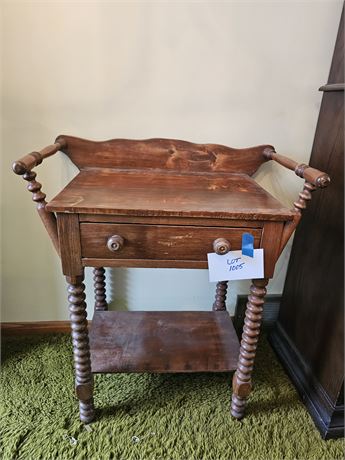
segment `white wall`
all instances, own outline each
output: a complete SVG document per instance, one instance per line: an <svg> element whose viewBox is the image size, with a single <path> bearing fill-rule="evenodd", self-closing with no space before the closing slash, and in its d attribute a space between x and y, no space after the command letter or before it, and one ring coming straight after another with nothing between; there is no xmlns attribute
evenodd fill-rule
<svg viewBox="0 0 345 460"><path fill-rule="evenodd" d="M318 88L327 79L342 6L342 1L304 2L285 1L265 2L89 2L83 1L65 2L3 1L2 6L3 79L2 218L2 321L58 320L67 318L65 283L60 271L60 263L41 224L22 180L10 171L11 162L24 154L49 144L61 133L99 140L118 137L137 138L163 137L224 144L240 148L270 142L278 151L303 162L308 162L321 99ZM115 306L133 309L166 308L209 309L213 301L214 285L208 284L206 271L190 270L119 269L107 272L111 283L110 296ZM303 182L277 165L265 165L257 176L258 181L286 204L291 205ZM74 175L75 169L59 154L38 167L38 178L50 199ZM282 292L289 251L289 246L282 256L269 289L272 294ZM228 307L233 310L237 294L247 292L248 281L232 283ZM89 310L92 306L92 288L88 287Z"/></svg>

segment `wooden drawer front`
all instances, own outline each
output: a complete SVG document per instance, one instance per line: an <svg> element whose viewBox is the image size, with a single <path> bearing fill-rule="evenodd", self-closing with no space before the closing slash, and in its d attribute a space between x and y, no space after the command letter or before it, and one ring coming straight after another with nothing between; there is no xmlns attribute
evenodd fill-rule
<svg viewBox="0 0 345 460"><path fill-rule="evenodd" d="M260 247L261 229L205 227L193 227L155 225L127 224L81 223L80 227L81 237L82 257L91 258L120 259L137 259L184 260L207 261L207 252L213 252L212 244L215 239L221 237L225 238L230 242L232 250L241 249L242 236L243 232L249 232L254 236L255 248ZM122 248L114 252L107 248L108 239L114 235L119 235L125 240Z"/></svg>

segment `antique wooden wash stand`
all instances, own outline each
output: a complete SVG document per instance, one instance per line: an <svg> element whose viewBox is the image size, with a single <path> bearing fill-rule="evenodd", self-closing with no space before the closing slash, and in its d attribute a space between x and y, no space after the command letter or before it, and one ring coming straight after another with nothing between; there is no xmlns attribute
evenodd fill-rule
<svg viewBox="0 0 345 460"><path fill-rule="evenodd" d="M27 155L13 164L13 170L27 181L39 214L61 258L63 272L68 282L69 304L76 378L76 392L80 405L80 419L87 424L94 419L93 390L93 373L130 372L217 372L234 371L231 413L237 420L243 417L246 402L251 390L251 378L260 328L266 285L273 275L276 262L299 221L313 190L327 186L330 180L327 174L277 154L272 146L266 145L243 149L235 149L215 144L195 144L179 140L155 139L140 141L118 139L104 142L95 142L64 135L58 137L53 145ZM241 238L244 231L254 235L254 248L264 248L264 278L252 280L241 342L240 345L225 306L227 281L217 283L215 302L211 312L126 312L108 311L105 293L105 267L207 268L207 253L214 251L220 254L241 248ZM305 179L304 187L292 209L285 208L250 177L267 160L275 160ZM79 174L48 204L32 169L57 151L63 151L79 169ZM89 335L83 279L85 266L94 267L95 294L95 310Z"/></svg>

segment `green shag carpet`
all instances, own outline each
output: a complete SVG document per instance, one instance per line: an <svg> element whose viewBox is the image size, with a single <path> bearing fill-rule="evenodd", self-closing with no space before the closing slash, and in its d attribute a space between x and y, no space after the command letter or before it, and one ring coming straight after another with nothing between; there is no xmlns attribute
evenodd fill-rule
<svg viewBox="0 0 345 460"><path fill-rule="evenodd" d="M3 344L2 360L0 430L0 456L2 460L23 459L28 460L45 459L119 459L123 460L136 459L218 460L241 459L265 460L276 459L344 459L344 445L342 440L323 441L265 339L260 344L254 377L255 387L250 398L246 417L240 422L233 420L228 412L231 393L231 377L227 374L119 374L97 375L95 379L95 402L97 409L97 421L86 427L79 422L77 404L73 394L74 381L70 338L65 335L38 336L15 339L7 337ZM68 436L76 439L75 445Z"/></svg>

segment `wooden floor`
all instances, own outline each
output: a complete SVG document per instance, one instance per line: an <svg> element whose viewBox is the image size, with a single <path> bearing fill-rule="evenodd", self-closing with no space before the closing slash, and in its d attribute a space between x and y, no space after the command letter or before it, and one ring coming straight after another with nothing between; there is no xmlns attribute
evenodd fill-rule
<svg viewBox="0 0 345 460"><path fill-rule="evenodd" d="M141 311L123 312L106 311L108 312L95 312L92 323L90 334L90 341L92 368L92 372L96 373L127 372L147 372L164 373L187 372L223 372L235 370L237 363L239 351L239 343L230 317L227 311L207 312L194 311L154 312L145 312Z"/></svg>

